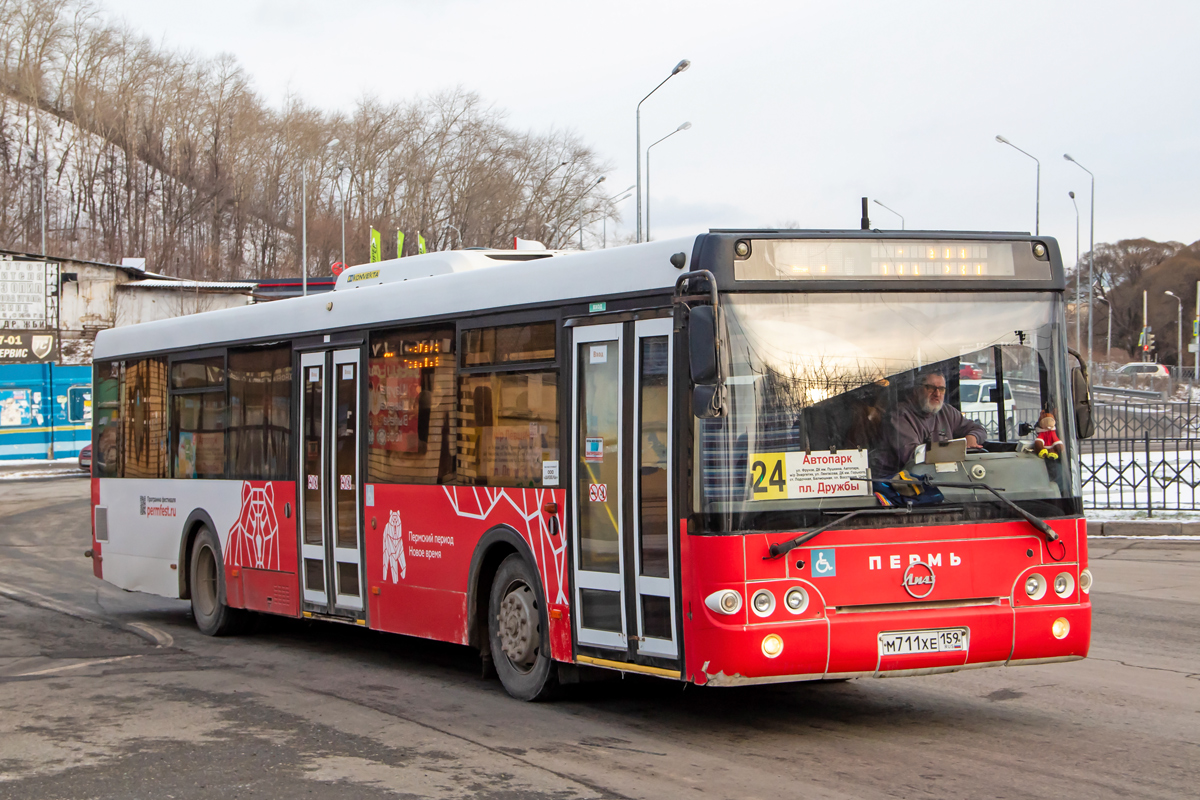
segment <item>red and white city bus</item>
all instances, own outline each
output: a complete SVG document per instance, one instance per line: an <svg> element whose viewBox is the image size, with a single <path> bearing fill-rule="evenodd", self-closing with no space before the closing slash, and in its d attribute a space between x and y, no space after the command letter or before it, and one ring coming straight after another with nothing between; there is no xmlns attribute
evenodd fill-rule
<svg viewBox="0 0 1200 800"><path fill-rule="evenodd" d="M234 633L252 612L328 620L473 646L516 698L534 699L596 667L718 686L928 673L1083 658L1090 645L1090 592L1077 439L1090 428L1086 375L1068 361L1064 321L1064 274L1056 241L1013 233L730 230L594 252L456 250L349 268L333 292L103 331L95 342L94 574L120 587L189 600L203 633ZM1033 448L1034 424L1054 415L1061 448ZM959 414L960 375L993 410ZM923 435L900 419L929 422Z"/></svg>

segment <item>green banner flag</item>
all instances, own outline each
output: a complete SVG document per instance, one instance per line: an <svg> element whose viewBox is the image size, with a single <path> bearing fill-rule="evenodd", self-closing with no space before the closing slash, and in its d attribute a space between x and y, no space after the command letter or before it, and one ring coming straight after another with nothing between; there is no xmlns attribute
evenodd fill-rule
<svg viewBox="0 0 1200 800"><path fill-rule="evenodd" d="M381 260L381 237L380 233L372 227L370 230L370 262L377 262Z"/></svg>
<svg viewBox="0 0 1200 800"><path fill-rule="evenodd" d="M424 254L427 252L426 247L426 240L422 235L418 234L418 254Z"/></svg>
<svg viewBox="0 0 1200 800"><path fill-rule="evenodd" d="M403 257L403 249L405 234L401 231L397 231L397 258Z"/></svg>

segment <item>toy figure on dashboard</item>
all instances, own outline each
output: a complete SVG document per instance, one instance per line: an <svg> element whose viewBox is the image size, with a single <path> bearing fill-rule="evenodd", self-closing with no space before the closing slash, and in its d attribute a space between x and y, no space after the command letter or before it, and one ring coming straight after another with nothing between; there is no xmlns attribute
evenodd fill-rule
<svg viewBox="0 0 1200 800"><path fill-rule="evenodd" d="M1059 437L1056 431L1056 419L1050 411L1043 411L1040 416L1035 431L1035 436L1033 450L1043 459L1048 458L1054 460L1058 460L1064 452L1064 444Z"/></svg>

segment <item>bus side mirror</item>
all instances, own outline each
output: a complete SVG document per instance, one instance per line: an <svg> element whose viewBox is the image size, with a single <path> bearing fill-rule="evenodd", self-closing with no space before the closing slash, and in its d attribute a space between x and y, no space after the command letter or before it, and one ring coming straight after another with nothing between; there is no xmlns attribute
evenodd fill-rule
<svg viewBox="0 0 1200 800"><path fill-rule="evenodd" d="M719 373L719 363L716 309L712 306L702 305L691 308L689 316L689 364L693 386L693 411L698 418L712 418L721 416L723 406Z"/></svg>
<svg viewBox="0 0 1200 800"><path fill-rule="evenodd" d="M689 364L693 383L698 385L714 383L717 379L718 369L716 342L716 326L715 309L711 306L699 306L691 309L689 327Z"/></svg>
<svg viewBox="0 0 1200 800"><path fill-rule="evenodd" d="M1089 438L1095 434L1095 426L1092 414L1092 401L1090 391L1090 385L1085 368L1075 366L1072 370L1072 393L1077 435L1081 439Z"/></svg>

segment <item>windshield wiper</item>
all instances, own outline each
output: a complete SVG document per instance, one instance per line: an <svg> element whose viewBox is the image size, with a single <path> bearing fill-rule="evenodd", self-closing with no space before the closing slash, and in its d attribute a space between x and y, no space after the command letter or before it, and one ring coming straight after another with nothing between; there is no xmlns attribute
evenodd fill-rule
<svg viewBox="0 0 1200 800"><path fill-rule="evenodd" d="M928 513L961 510L959 506L926 506L914 508L911 504L904 507L880 508L862 508L851 511L820 527L816 528L788 541L771 544L769 548L769 556L764 556L763 560L770 560L780 557L811 540L821 533L859 516L896 516L909 515L915 513Z"/></svg>
<svg viewBox="0 0 1200 800"><path fill-rule="evenodd" d="M924 484L939 487L965 489L985 489L1027 521L1046 537L1047 542L1053 542L1058 540L1059 536L1045 521L1022 508L1001 493L1005 489L993 487L984 482L970 483L948 483L926 479ZM898 479L891 479L888 483L905 483L919 485L923 482Z"/></svg>

